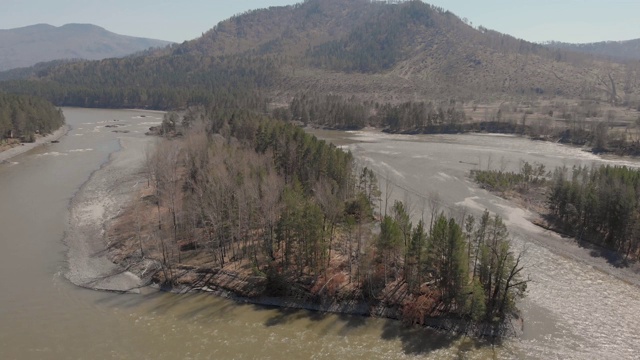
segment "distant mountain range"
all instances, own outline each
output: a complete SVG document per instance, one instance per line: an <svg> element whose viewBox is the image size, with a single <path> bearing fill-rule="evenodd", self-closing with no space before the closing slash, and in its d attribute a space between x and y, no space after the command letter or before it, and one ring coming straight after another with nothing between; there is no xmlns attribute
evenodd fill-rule
<svg viewBox="0 0 640 360"><path fill-rule="evenodd" d="M0 71L31 66L37 63L65 59L75 59L98 60L129 55L153 47L163 47L171 43L166 41L120 35L108 31L98 26L87 24L68 24L60 27L44 24L39 24L20 28L0 30Z"/></svg>
<svg viewBox="0 0 640 360"><path fill-rule="evenodd" d="M619 60L640 60L640 39L632 39L634 40L620 41L607 41L581 44L577 44L558 42L551 42L546 45L550 47L595 55L596 55Z"/></svg>

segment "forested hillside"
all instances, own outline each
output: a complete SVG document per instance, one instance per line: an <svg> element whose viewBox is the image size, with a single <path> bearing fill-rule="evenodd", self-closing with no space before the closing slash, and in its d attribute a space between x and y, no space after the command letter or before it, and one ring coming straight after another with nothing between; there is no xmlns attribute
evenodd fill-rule
<svg viewBox="0 0 640 360"><path fill-rule="evenodd" d="M397 3L371 2L367 0L308 0L298 5L251 11L222 22L198 39L141 56L123 59L57 65L37 72L29 81L2 83L1 87L11 91L42 95L58 104L81 106L173 108L208 101L212 94L242 87L252 92L257 91L276 102L289 101L295 94L309 90L348 97L355 96L366 101L399 103L417 99L436 100L493 100L509 98L554 97L581 98L633 105L638 102L639 67L598 60L588 55L537 45L480 27L476 29L450 12L416 1Z"/></svg>
<svg viewBox="0 0 640 360"><path fill-rule="evenodd" d="M29 96L0 93L0 144L7 139L20 139L27 142L34 141L36 134L47 134L57 129L64 124L64 117L61 111L45 100Z"/></svg>

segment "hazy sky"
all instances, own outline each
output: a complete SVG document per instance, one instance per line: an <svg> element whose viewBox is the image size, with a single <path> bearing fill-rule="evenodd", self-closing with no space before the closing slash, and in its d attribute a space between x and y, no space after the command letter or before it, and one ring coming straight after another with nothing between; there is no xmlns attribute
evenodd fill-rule
<svg viewBox="0 0 640 360"><path fill-rule="evenodd" d="M154 38L180 42L198 37L219 22L235 14L252 9L291 4L299 2L295 0L0 0L0 28L5 29L43 23L59 26L68 23L93 23L120 34ZM571 42L589 42L607 40L623 40L640 38L640 0L432 0L427 2L440 6L472 22L474 26L480 25L524 39L537 42L551 40Z"/></svg>

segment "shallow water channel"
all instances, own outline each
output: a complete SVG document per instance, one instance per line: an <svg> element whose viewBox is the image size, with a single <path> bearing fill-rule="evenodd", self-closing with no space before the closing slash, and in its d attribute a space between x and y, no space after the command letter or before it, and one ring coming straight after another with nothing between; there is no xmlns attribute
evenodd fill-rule
<svg viewBox="0 0 640 360"><path fill-rule="evenodd" d="M393 174L394 183L420 194L427 194L437 189L443 204L463 204L479 212L485 208L507 215L520 243L528 242L528 261L532 280L528 298L521 304L525 317L524 338L493 347L468 339L424 329L407 329L395 321L287 310L237 304L228 300L201 294L180 295L147 291L142 294L121 294L93 291L75 287L66 278L66 249L63 242L70 200L82 185L119 147L119 137L142 138L148 127L160 122L163 114L143 111L68 109L63 110L71 130L59 143L42 146L0 165L0 359L251 359L351 358L357 359L431 358L435 359L546 358L631 358L640 351L640 297L638 289L581 262L558 256L527 240L527 236L545 236L526 226L509 204L475 187L466 178L469 169L465 163L489 162L488 153L497 164L503 156L514 166L521 158L532 158L556 164L598 160L575 149L514 138L484 136L399 137L367 132L353 133L323 133L319 135L350 146L356 156L383 174ZM117 129L104 126L118 124Z"/></svg>

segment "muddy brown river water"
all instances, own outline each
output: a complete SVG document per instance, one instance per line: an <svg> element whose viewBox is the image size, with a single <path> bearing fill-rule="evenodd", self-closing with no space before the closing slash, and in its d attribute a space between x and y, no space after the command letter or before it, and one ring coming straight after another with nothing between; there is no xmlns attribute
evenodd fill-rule
<svg viewBox="0 0 640 360"><path fill-rule="evenodd" d="M120 294L87 290L72 285L67 279L66 248L63 241L68 221L70 200L85 182L108 161L109 155L119 149L119 138L143 139L146 128L161 121L162 113L138 111L64 109L71 131L57 144L46 145L0 164L0 359L404 359L457 359L528 358L534 359L633 358L640 353L640 290L582 261L555 254L539 244L534 238L548 235L530 226L524 219L526 215L511 204L476 188L466 177L470 168L489 164L516 166L521 159L545 162L549 166L601 160L572 148L509 137L465 135L461 136L409 137L384 135L373 132L339 133L321 131L318 135L349 147L359 160L393 179L394 184L414 192L416 196L437 191L444 206L463 205L478 213L485 208L507 217L518 246L528 245L527 260L532 281L527 299L520 304L525 318L524 337L493 347L483 343L426 329L408 329L394 321L243 305L205 294L178 295L147 290L140 294ZM119 128L104 128L115 123ZM115 129L130 133L113 133Z"/></svg>

